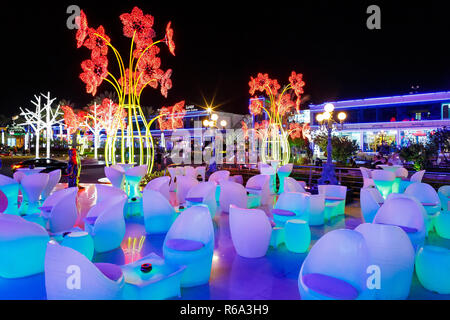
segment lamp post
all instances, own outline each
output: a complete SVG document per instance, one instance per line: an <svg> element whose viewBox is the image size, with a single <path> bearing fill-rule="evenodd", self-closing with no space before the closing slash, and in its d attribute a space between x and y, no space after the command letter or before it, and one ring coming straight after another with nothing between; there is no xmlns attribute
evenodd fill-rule
<svg viewBox="0 0 450 320"><path fill-rule="evenodd" d="M335 108L333 104L327 103L324 108L325 112L321 114L318 114L316 118L319 123L319 125L327 130L328 139L327 144L327 162L323 166L322 176L318 181L318 185L325 184L337 185L338 183L335 172L335 166L332 162L332 132L334 125L338 122L333 119L334 110ZM343 126L343 122L347 116L345 112L340 112L337 116L342 130Z"/></svg>

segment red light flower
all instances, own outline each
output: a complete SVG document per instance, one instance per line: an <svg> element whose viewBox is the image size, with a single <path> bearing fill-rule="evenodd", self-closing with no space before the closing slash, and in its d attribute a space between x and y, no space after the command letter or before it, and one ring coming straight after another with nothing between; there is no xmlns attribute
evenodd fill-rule
<svg viewBox="0 0 450 320"><path fill-rule="evenodd" d="M77 33L76 31L77 48L80 48L83 44L85 40L88 33L88 24L86 16L82 9L81 11L80 9L80 16L75 17L75 23L77 24L78 28Z"/></svg>
<svg viewBox="0 0 450 320"><path fill-rule="evenodd" d="M289 134L292 140L293 139L298 139L303 137L302 131L303 127L301 124L297 123L291 123L289 126Z"/></svg>
<svg viewBox="0 0 450 320"><path fill-rule="evenodd" d="M134 7L131 13L125 13L119 16L123 24L123 32L126 37L132 38L135 32L135 41L138 45L143 46L147 43L151 43L151 39L155 36L155 32L152 28L154 21L154 17L148 14L144 15L141 9Z"/></svg>
<svg viewBox="0 0 450 320"><path fill-rule="evenodd" d="M64 114L63 116L64 118L64 122L66 126L68 132L71 134L75 133L76 131L84 120L86 113L82 111L75 111L69 106L62 106L60 107Z"/></svg>
<svg viewBox="0 0 450 320"><path fill-rule="evenodd" d="M97 57L106 55L108 51L108 42L110 42L110 39L105 33L103 26L99 26L97 30L93 28L88 28L88 39L85 39L84 46L91 50L92 50L91 55L92 59Z"/></svg>
<svg viewBox="0 0 450 320"><path fill-rule="evenodd" d="M144 84L149 83L153 88L157 88L158 84L157 78L157 70L160 68L161 62L160 58L152 54L150 50L145 53L139 61L138 66L137 64L138 75L140 78L139 80L143 82Z"/></svg>
<svg viewBox="0 0 450 320"><path fill-rule="evenodd" d="M256 91L261 91L261 92L266 90L266 86L269 84L270 79L268 78L268 74L266 74L258 73L257 78L255 78L251 77L251 79L249 83L250 89L249 93L253 95L255 92Z"/></svg>
<svg viewBox="0 0 450 320"><path fill-rule="evenodd" d="M185 106L185 102L184 100L177 103L173 106L161 108L160 115L162 116L158 120L159 125L161 131L168 130L174 130L183 127L183 119L186 113Z"/></svg>
<svg viewBox="0 0 450 320"><path fill-rule="evenodd" d="M251 102L249 106L249 110L252 115L258 115L262 113L263 104L261 100L260 100L255 97L251 99Z"/></svg>
<svg viewBox="0 0 450 320"><path fill-rule="evenodd" d="M167 98L168 90L172 88L172 81L170 78L172 74L172 69L168 69L162 76L160 81L161 87L161 94L165 97Z"/></svg>
<svg viewBox="0 0 450 320"><path fill-rule="evenodd" d="M296 104L291 100L289 95L286 94L282 96L279 102L279 105L278 110L279 114L283 116L288 112L289 112L291 108Z"/></svg>
<svg viewBox="0 0 450 320"><path fill-rule="evenodd" d="M137 72L132 73L132 81L130 84L130 70L127 68L125 71L125 78L121 77L118 81L121 86L124 93L126 95L130 94L130 85L131 87L131 93L135 93L138 95L143 88L145 83L140 78L138 83L136 85L136 81L138 80L139 73Z"/></svg>
<svg viewBox="0 0 450 320"><path fill-rule="evenodd" d="M169 21L168 25L167 23L166 32L165 41L169 48L169 50L174 57L175 55L175 44L173 40L173 34L174 32L172 28L171 27L171 22Z"/></svg>
<svg viewBox="0 0 450 320"><path fill-rule="evenodd" d="M267 94L272 94L270 95L276 96L278 93L278 91L281 87L276 79L272 80L269 80L268 83L266 90Z"/></svg>
<svg viewBox="0 0 450 320"><path fill-rule="evenodd" d="M296 72L294 71L292 71L291 75L289 78L290 83L292 88L293 88L296 95L299 96L304 93L303 87L305 86L305 82L303 80L303 74L296 74Z"/></svg>
<svg viewBox="0 0 450 320"><path fill-rule="evenodd" d="M90 60L86 60L81 63L81 66L84 72L80 74L80 78L86 85L86 89L87 93L91 93L94 97L98 87L107 76L108 72L107 70L108 62L107 58L104 56L99 56Z"/></svg>

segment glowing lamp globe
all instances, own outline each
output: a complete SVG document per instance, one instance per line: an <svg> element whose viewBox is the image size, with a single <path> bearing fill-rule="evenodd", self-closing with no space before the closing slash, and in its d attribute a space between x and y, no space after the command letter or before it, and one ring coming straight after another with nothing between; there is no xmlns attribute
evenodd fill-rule
<svg viewBox="0 0 450 320"><path fill-rule="evenodd" d="M342 112L341 111L338 115L338 119L341 121L344 121L345 120L347 116L346 113Z"/></svg>
<svg viewBox="0 0 450 320"><path fill-rule="evenodd" d="M325 120L329 120L331 117L331 113L329 112L324 112L323 115L323 119Z"/></svg>
<svg viewBox="0 0 450 320"><path fill-rule="evenodd" d="M213 114L212 113L211 118L213 121L217 121L219 117L218 118L218 114Z"/></svg>
<svg viewBox="0 0 450 320"><path fill-rule="evenodd" d="M209 120L205 119L203 122L203 125L206 127L210 126L209 125Z"/></svg>
<svg viewBox="0 0 450 320"><path fill-rule="evenodd" d="M220 123L221 126L224 127L227 125L227 121L226 120L222 120Z"/></svg>
<svg viewBox="0 0 450 320"><path fill-rule="evenodd" d="M332 103L328 103L324 106L324 110L329 113L333 112L335 107L334 106Z"/></svg>
<svg viewBox="0 0 450 320"><path fill-rule="evenodd" d="M316 116L316 119L318 122L322 122L324 120L323 115L324 114L319 114Z"/></svg>

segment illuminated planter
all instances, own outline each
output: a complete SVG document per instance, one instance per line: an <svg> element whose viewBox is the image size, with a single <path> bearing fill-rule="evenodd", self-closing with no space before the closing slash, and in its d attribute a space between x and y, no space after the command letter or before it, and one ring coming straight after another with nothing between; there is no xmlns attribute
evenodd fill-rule
<svg viewBox="0 0 450 320"><path fill-rule="evenodd" d="M13 179L4 175L0 175L0 190L4 193L7 198L7 206L4 212L2 213L7 214L19 215L18 205L19 183Z"/></svg>
<svg viewBox="0 0 450 320"><path fill-rule="evenodd" d="M171 226L175 218L175 210L168 200L159 192L154 190L148 189L144 189L143 194L143 210L145 229L148 234L157 234L166 233Z"/></svg>
<svg viewBox="0 0 450 320"><path fill-rule="evenodd" d="M45 229L37 224L29 222L18 216L2 214L0 218L0 277L5 278L21 278L37 274L44 271L44 264L47 242L51 240Z"/></svg>
<svg viewBox="0 0 450 320"><path fill-rule="evenodd" d="M214 245L214 230L211 217L207 206L203 205L197 205L184 210L176 219L169 230L165 238L163 246L163 254L166 262L180 266L187 266L182 276L181 283L181 287L189 287L201 285L208 283L210 278Z"/></svg>
<svg viewBox="0 0 450 320"><path fill-rule="evenodd" d="M311 234L308 222L298 219L293 219L287 221L285 225L285 243L288 250L295 253L302 253L307 252L311 241Z"/></svg>
<svg viewBox="0 0 450 320"><path fill-rule="evenodd" d="M343 229L339 229L328 232L315 243L309 252L303 263L299 274L298 283L300 295L302 300L344 300L367 299L371 298L371 292L367 288L367 269L370 259L367 245L363 236L358 231Z"/></svg>
<svg viewBox="0 0 450 320"><path fill-rule="evenodd" d="M277 173L279 178L280 184L278 192L280 194L284 192L285 178L287 178L291 173L293 168L293 164L286 164L278 169Z"/></svg>
<svg viewBox="0 0 450 320"><path fill-rule="evenodd" d="M450 211L443 211L439 213L435 219L434 224L437 234L441 237L446 239L450 239Z"/></svg>
<svg viewBox="0 0 450 320"><path fill-rule="evenodd" d="M424 246L418 250L415 261L416 271L417 276L421 284L428 290L436 292L440 294L450 294L450 250L442 247L430 246Z"/></svg>
<svg viewBox="0 0 450 320"><path fill-rule="evenodd" d="M91 236L86 232L71 232L64 237L61 245L67 247L71 248L81 253L85 256L90 260L92 260L94 252L94 242Z"/></svg>
<svg viewBox="0 0 450 320"><path fill-rule="evenodd" d="M370 264L379 267L379 288L373 288L374 298L380 300L395 300L406 299L409 295L414 268L415 251L406 233L399 227L395 226L367 223L363 223L354 229L363 235L367 245L370 258Z"/></svg>

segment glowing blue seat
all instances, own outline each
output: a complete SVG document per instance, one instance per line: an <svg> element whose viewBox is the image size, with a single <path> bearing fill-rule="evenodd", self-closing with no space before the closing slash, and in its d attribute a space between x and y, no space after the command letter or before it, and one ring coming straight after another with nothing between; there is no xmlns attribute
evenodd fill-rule
<svg viewBox="0 0 450 320"><path fill-rule="evenodd" d="M148 234L157 234L166 233L169 229L175 219L176 211L166 198L159 192L154 190L148 189L144 189L143 194L143 210L145 229Z"/></svg>
<svg viewBox="0 0 450 320"><path fill-rule="evenodd" d="M417 276L421 284L428 290L436 292L440 294L450 294L450 250L442 247L432 246L423 246L417 251L415 262Z"/></svg>

